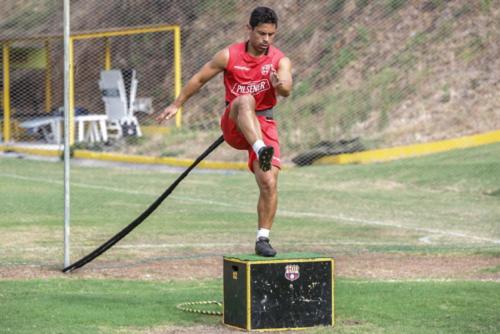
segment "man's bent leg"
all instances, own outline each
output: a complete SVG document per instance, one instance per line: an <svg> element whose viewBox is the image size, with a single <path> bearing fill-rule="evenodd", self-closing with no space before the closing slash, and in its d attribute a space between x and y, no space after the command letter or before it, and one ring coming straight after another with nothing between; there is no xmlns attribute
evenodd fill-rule
<svg viewBox="0 0 500 334"><path fill-rule="evenodd" d="M257 208L258 216L258 228L261 229L271 230L277 208L278 199L277 184L279 170L280 169L272 165L271 172L263 172L257 165L259 161L254 161L254 168L256 181L260 191ZM275 256L276 252L269 243L269 237L258 237L256 244L256 252L258 255L269 256Z"/></svg>
<svg viewBox="0 0 500 334"><path fill-rule="evenodd" d="M260 191L257 209L258 213L258 227L261 228L271 229L277 208L278 199L277 188L277 183L279 168L272 166L270 173L264 172L255 166L258 162L254 160L254 165L255 177Z"/></svg>
<svg viewBox="0 0 500 334"><path fill-rule="evenodd" d="M234 99L231 104L231 108L229 113L229 117L235 122L239 130L243 135L249 144L251 145L258 140L262 140L262 135L260 125L256 116L255 111L255 98L251 95L243 95Z"/></svg>
<svg viewBox="0 0 500 334"><path fill-rule="evenodd" d="M264 171L270 170L272 158L274 154L274 148L265 145L262 139L262 132L260 124L255 112L255 98L251 95L243 95L234 99L231 104L229 116L237 126L238 130L242 133L246 140L250 144L257 155L259 160L259 168Z"/></svg>

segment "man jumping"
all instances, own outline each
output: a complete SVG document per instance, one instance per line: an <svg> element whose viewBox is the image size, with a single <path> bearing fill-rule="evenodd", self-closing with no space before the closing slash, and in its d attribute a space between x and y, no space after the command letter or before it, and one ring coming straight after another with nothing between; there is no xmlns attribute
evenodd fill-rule
<svg viewBox="0 0 500 334"><path fill-rule="evenodd" d="M249 152L248 167L254 174L260 192L257 206L258 218L258 227L255 251L257 255L272 257L277 254L269 242L269 235L277 208L277 181L281 164L279 142L276 123L273 117L273 108L277 102L277 95L287 97L292 89L291 61L279 50L272 45L277 30L278 20L276 13L268 7L257 7L252 11L248 25L248 41L233 44L220 51L193 76L182 90L176 100L155 118L159 123L171 119L188 99L200 90L203 85L219 73L224 71L224 77L226 108L221 120L221 127L225 141L232 147Z"/></svg>

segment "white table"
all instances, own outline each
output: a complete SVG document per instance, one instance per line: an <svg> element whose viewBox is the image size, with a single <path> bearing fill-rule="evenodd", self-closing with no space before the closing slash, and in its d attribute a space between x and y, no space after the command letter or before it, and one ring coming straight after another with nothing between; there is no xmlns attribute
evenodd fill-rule
<svg viewBox="0 0 500 334"><path fill-rule="evenodd" d="M75 122L77 126L78 130L78 134L77 141L80 142L86 141L91 142L108 142L108 137L106 121L109 118L105 115L94 114L96 115L83 115L75 117ZM85 126L87 122L87 127Z"/></svg>
<svg viewBox="0 0 500 334"><path fill-rule="evenodd" d="M85 141L92 142L104 142L108 141L108 135L106 122L108 118L106 115L98 114L93 115L83 115L75 116L74 119L77 130L77 142L81 142ZM53 116L49 117L43 117L37 118L20 123L21 128L32 129L36 132L40 129L44 138L48 143L61 144L63 136L62 129L62 125L64 118L60 116Z"/></svg>
<svg viewBox="0 0 500 334"><path fill-rule="evenodd" d="M20 127L33 130L36 134L40 129L44 138L48 143L60 144L62 137L61 124L63 120L63 117L57 116L53 116L49 117L41 117L26 121L20 123Z"/></svg>

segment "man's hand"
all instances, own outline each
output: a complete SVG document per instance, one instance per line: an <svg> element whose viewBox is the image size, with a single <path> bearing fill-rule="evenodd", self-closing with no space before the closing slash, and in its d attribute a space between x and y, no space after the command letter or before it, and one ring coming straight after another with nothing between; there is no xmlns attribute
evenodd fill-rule
<svg viewBox="0 0 500 334"><path fill-rule="evenodd" d="M278 70L271 68L270 76L270 80L272 85L280 96L286 97L290 95L292 88L293 83L292 79L291 66L291 61L286 57L282 57L279 63Z"/></svg>
<svg viewBox="0 0 500 334"><path fill-rule="evenodd" d="M282 85L283 83L280 79L280 78L277 71L273 68L272 68L270 73L270 77L271 83L274 88L276 88Z"/></svg>
<svg viewBox="0 0 500 334"><path fill-rule="evenodd" d="M155 118L158 123L162 124L163 122L168 120L174 117L178 110L179 109L175 104L171 104L162 112Z"/></svg>

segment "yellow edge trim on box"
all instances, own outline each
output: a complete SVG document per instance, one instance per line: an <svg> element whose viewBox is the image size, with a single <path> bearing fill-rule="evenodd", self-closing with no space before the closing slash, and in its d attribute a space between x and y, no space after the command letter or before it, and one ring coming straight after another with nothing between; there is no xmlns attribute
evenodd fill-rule
<svg viewBox="0 0 500 334"><path fill-rule="evenodd" d="M301 327L283 328L270 328L256 329L252 329L253 332L271 332L290 331L302 331L307 329L318 328L318 326L312 326L310 327Z"/></svg>
<svg viewBox="0 0 500 334"><path fill-rule="evenodd" d="M226 257L223 259L233 262L249 264L264 264L275 263L296 262L315 262L332 261L332 258L319 258L309 259L305 258L301 259L297 259L293 258L287 259L272 260L258 261L246 260L248 261L238 259L236 258Z"/></svg>
<svg viewBox="0 0 500 334"><path fill-rule="evenodd" d="M310 329L316 326L308 327L286 328L251 329L251 283L249 279L250 275L251 265L256 264L264 264L286 262L316 262L329 261L331 262L332 288L332 322L331 327L335 326L335 304L334 293L335 291L334 286L335 282L334 278L335 260L334 258L327 258L305 259L288 259L269 261L243 261L235 258L225 257L224 259L232 262L241 263L247 264L246 268L246 272L247 306L247 318L246 331L253 331L261 332L272 331L295 330L301 330ZM227 326L239 329L243 329L240 327L234 326L223 323Z"/></svg>
<svg viewBox="0 0 500 334"><path fill-rule="evenodd" d="M335 287L335 274L334 276L335 268L335 263L334 259L331 259L331 276L332 274L331 280L332 290L331 294L332 298L332 325L330 326L334 326L335 324L335 300L334 296L335 290L334 285Z"/></svg>
<svg viewBox="0 0 500 334"><path fill-rule="evenodd" d="M251 331L258 332L273 332L284 331L286 330L291 331L295 330L300 331L310 329L315 329L323 327L332 327L330 326L311 326L309 327L303 327L285 328L275 328L257 329L251 329Z"/></svg>
<svg viewBox="0 0 500 334"><path fill-rule="evenodd" d="M244 264L248 263L248 261L244 261L234 258L224 258L224 260L228 260L232 262L240 263L244 263Z"/></svg>
<svg viewBox="0 0 500 334"><path fill-rule="evenodd" d="M427 143L404 146L382 149L360 152L349 154L342 154L334 156L328 156L317 160L314 164L317 165L340 164L365 163L380 162L398 159L442 152L454 149L459 149L500 142L500 130L476 135Z"/></svg>
<svg viewBox="0 0 500 334"><path fill-rule="evenodd" d="M295 259L291 258L293 259L274 260L260 261L249 261L245 262L253 265L264 264L279 263L292 262L296 263L309 262L319 262L330 261L333 259L329 258L324 258L304 259Z"/></svg>
<svg viewBox="0 0 500 334"><path fill-rule="evenodd" d="M289 330L304 330L316 328L321 327L331 327L329 326L312 326L310 327L305 327L285 328L279 328L259 329L248 329L248 331L256 332L260 332L273 331L273 332ZM222 322L222 324L228 327L233 329L237 329L241 331L247 330L247 329L240 327L232 325Z"/></svg>
<svg viewBox="0 0 500 334"><path fill-rule="evenodd" d="M46 156L57 157L61 155L62 154L62 150L52 149L45 149L35 148L21 147L5 145L0 145L0 150L3 151L10 151L19 153L23 153L35 155Z"/></svg>
<svg viewBox="0 0 500 334"><path fill-rule="evenodd" d="M195 161L190 159L183 159L168 157L157 157L149 156L131 155L114 153L96 152L84 150L74 150L74 158L90 159L103 160L119 162L150 164L162 164L180 167L188 167ZM210 169L224 169L245 170L248 168L246 163L211 161L201 161L198 167Z"/></svg>
<svg viewBox="0 0 500 334"><path fill-rule="evenodd" d="M247 330L251 330L251 289L250 270L251 264L247 264L246 269L246 278L247 300Z"/></svg>

